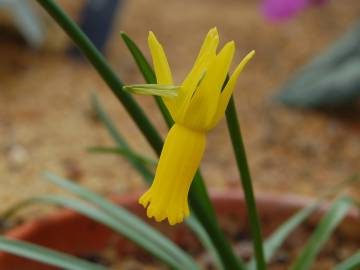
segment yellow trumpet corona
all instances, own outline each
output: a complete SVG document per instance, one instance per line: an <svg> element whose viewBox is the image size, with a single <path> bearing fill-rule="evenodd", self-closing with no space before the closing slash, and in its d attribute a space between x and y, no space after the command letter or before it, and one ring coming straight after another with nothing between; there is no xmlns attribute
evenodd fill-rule
<svg viewBox="0 0 360 270"><path fill-rule="evenodd" d="M188 194L192 180L201 161L205 149L207 133L218 123L223 116L239 75L246 64L253 56L255 52L250 52L240 63L230 77L225 86L224 85L234 54L236 44L232 41L227 43L218 54L216 51L219 41L217 29L213 28L208 32L192 69L181 85L175 97L162 97L175 123L167 135L157 168L154 181L148 191L138 200L147 210L147 216L159 222L167 218L171 225L182 222L190 213L188 203ZM172 74L164 51L154 34L149 32L148 43L151 53L158 85L173 85Z"/></svg>

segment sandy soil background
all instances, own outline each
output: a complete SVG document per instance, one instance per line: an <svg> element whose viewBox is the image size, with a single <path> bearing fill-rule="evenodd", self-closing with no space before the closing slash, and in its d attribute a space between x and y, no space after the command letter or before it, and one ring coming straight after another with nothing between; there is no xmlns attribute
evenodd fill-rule
<svg viewBox="0 0 360 270"><path fill-rule="evenodd" d="M354 117L352 121L318 112L294 110L273 102L272 98L281 84L298 68L335 40L355 22L360 13L358 0L333 1L324 7L307 11L296 19L284 24L270 24L259 15L258 1L232 0L217 1L213 0L155 1L138 0L126 2L123 6L108 46L108 58L125 83L139 83L143 81L130 55L122 43L118 33L123 29L137 42L147 55L146 40L148 30L153 30L166 49L176 80L181 81L189 69L205 34L212 26L218 26L222 43L233 38L237 43L236 63L250 50L256 49L257 55L241 76L236 93L236 100L255 186L257 192L292 193L316 197L321 191L360 170L360 131L353 126L359 125L359 117ZM112 142L103 127L96 120L89 101L90 92L95 91L120 130L134 148L153 158L154 154L112 94L90 66L67 58L62 49L70 42L48 21L51 30L45 50L34 52L12 38L0 38L0 209L1 211L20 199L35 195L63 192L42 178L40 174L45 170L73 179L83 185L104 195L136 192L146 188L136 172L121 158L109 155L88 154L85 147L96 145L113 146ZM210 189L241 189L225 124L223 121L209 136L207 151L201 166ZM156 125L166 134L165 127L152 99L148 97L137 97ZM63 0L64 7L76 18L82 3ZM351 189L352 195L360 195L360 186ZM29 218L36 216L39 211L33 211Z"/></svg>

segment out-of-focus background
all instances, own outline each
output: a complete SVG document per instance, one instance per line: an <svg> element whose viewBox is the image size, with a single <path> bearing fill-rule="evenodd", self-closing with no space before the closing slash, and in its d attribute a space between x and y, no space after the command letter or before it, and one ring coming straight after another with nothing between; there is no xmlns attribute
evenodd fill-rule
<svg viewBox="0 0 360 270"><path fill-rule="evenodd" d="M112 30L104 50L109 61L126 84L143 83L142 78L131 56L121 40L119 32L124 31L138 43L143 51L149 56L146 43L148 30L154 31L165 48L176 80L180 82L189 70L206 33L213 25L218 27L222 44L233 39L237 45L235 62L239 62L244 55L252 49L256 50L256 55L241 76L235 96L256 192L291 193L316 197L320 192L360 170L360 118L358 109L336 111L304 110L287 107L273 100L280 88L294 72L338 38L354 24L360 15L360 6L357 0L334 0L318 8L308 9L298 16L286 22L272 23L264 19L260 11L260 1L232 0L167 1L163 0L151 1L139 0L135 1L123 1L118 7ZM85 151L86 147L97 145L112 146L112 142L104 128L94 116L90 103L90 92L96 92L108 113L115 121L119 129L136 150L150 157L155 156L122 107L90 65L69 53L72 43L46 14L35 5L37 13L45 28L42 44L35 49L27 45L14 23L11 12L0 11L0 211L21 199L33 195L64 192L41 178L41 172L47 170L69 178L93 190L105 195L137 192L146 189L143 181L124 159L116 156L92 154ZM241 189L225 124L223 120L215 130L210 133L206 153L201 166L208 188L220 190ZM136 97L165 137L166 128L152 98L148 97ZM59 0L58 2L77 22L81 22L86 1ZM359 196L360 189L352 188L352 195Z"/></svg>

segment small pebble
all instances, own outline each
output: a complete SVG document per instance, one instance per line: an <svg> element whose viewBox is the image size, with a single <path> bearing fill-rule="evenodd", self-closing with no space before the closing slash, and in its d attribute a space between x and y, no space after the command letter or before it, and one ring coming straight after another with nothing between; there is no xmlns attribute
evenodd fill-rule
<svg viewBox="0 0 360 270"><path fill-rule="evenodd" d="M63 161L63 165L65 172L67 178L72 180L77 181L81 179L83 175L83 172L79 165L77 161L73 159L66 159L64 160Z"/></svg>
<svg viewBox="0 0 360 270"><path fill-rule="evenodd" d="M12 144L14 145L10 145L7 150L7 159L9 168L13 170L19 169L25 165L29 158L28 152L25 147L19 144Z"/></svg>

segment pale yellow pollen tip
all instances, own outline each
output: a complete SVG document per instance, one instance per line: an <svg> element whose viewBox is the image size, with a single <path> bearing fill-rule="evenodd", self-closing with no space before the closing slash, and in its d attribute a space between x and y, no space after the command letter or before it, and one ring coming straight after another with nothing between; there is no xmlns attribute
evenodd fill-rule
<svg viewBox="0 0 360 270"><path fill-rule="evenodd" d="M218 38L218 32L217 27L214 27L210 29L209 32L210 36L213 38Z"/></svg>
<svg viewBox="0 0 360 270"><path fill-rule="evenodd" d="M153 31L149 31L148 38L148 40L153 40L157 41L155 34L154 35Z"/></svg>
<svg viewBox="0 0 360 270"><path fill-rule="evenodd" d="M228 46L234 49L235 49L235 44L234 40L228 42L224 45L227 46Z"/></svg>
<svg viewBox="0 0 360 270"><path fill-rule="evenodd" d="M244 58L243 61L246 63L253 58L256 53L255 50L250 51Z"/></svg>
<svg viewBox="0 0 360 270"><path fill-rule="evenodd" d="M235 43L234 41L230 41L226 43L223 48L222 51L225 52L229 53L229 52L233 53L235 50Z"/></svg>

